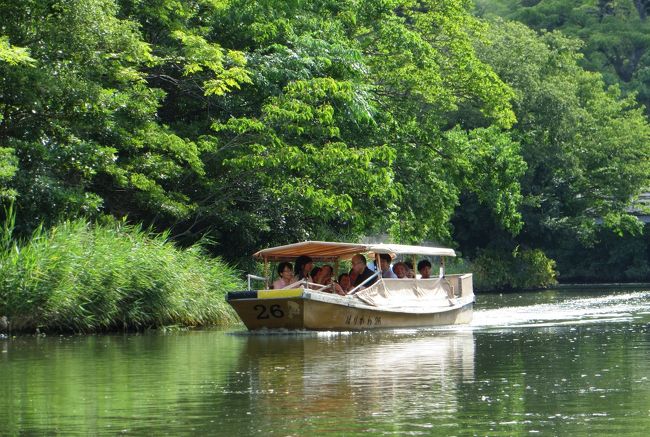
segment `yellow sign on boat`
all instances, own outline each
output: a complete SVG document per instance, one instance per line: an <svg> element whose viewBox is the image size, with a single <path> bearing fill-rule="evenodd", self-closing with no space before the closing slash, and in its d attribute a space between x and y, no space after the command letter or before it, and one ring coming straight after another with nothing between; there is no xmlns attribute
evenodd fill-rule
<svg viewBox="0 0 650 437"><path fill-rule="evenodd" d="M296 289L291 289L269 290L262 290L258 291L258 298L261 299L289 298L302 296L303 290L300 288Z"/></svg>

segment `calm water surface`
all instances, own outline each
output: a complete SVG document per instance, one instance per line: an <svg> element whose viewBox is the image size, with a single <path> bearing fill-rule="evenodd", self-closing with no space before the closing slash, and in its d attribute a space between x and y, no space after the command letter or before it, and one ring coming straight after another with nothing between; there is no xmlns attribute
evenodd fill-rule
<svg viewBox="0 0 650 437"><path fill-rule="evenodd" d="M467 327L352 333L319 333L250 335L243 328L168 334L0 338L0 435L321 435L491 435L645 435L650 426L650 290L550 291L535 294L479 295L473 324Z"/></svg>

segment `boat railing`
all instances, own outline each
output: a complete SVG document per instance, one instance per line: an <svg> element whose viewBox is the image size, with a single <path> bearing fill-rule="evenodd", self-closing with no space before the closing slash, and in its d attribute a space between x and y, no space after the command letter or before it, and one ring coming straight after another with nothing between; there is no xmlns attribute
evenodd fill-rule
<svg viewBox="0 0 650 437"><path fill-rule="evenodd" d="M469 296L473 294L473 276L471 273L467 273L460 276L459 280L460 284L460 293L461 297Z"/></svg>
<svg viewBox="0 0 650 437"><path fill-rule="evenodd" d="M267 282L267 278L251 274L247 274L247 276L248 290L252 290L251 285L252 280L260 280L265 282L266 283Z"/></svg>
<svg viewBox="0 0 650 437"><path fill-rule="evenodd" d="M365 287L366 284L374 278L379 276L379 272L375 272L374 274L369 277L360 284L351 290L346 294L351 295L353 295L357 293L361 288Z"/></svg>
<svg viewBox="0 0 650 437"><path fill-rule="evenodd" d="M458 274L446 275L445 277L449 282L452 288L453 292L456 297L464 297L469 296L473 294L473 275L470 273L466 273L464 274Z"/></svg>
<svg viewBox="0 0 650 437"><path fill-rule="evenodd" d="M303 283L307 288L311 288L310 289L319 291L329 287L329 283L325 285L311 282L305 280Z"/></svg>
<svg viewBox="0 0 650 437"><path fill-rule="evenodd" d="M307 281L306 279L301 279L283 288L286 289L290 289L302 287L311 289L312 290L321 291L326 288L330 286L329 284L327 285L319 284Z"/></svg>

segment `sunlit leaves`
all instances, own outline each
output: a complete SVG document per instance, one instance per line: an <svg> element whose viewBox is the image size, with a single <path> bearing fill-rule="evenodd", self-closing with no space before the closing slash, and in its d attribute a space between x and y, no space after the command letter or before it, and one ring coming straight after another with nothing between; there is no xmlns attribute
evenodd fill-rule
<svg viewBox="0 0 650 437"><path fill-rule="evenodd" d="M6 36L0 36L0 61L5 62L11 65L25 64L30 65L34 64L35 60L29 56L29 52L26 48L13 46L9 42L9 38Z"/></svg>
<svg viewBox="0 0 650 437"><path fill-rule="evenodd" d="M647 2L628 0L619 1L547 0L528 4L515 0L475 0L481 13L494 13L507 18L518 20L535 29L559 30L568 35L579 38L584 42L582 65L589 70L600 72L607 84L618 84L625 92L637 94L638 100L646 106L650 108L650 87L648 87L648 72L650 68L650 23Z"/></svg>
<svg viewBox="0 0 650 437"><path fill-rule="evenodd" d="M13 149L0 147L0 200L14 197L16 193L13 189L9 188L9 182L13 177L18 169L17 166L18 163L16 157L14 156Z"/></svg>
<svg viewBox="0 0 650 437"><path fill-rule="evenodd" d="M466 157L466 163L462 171L469 191L476 195L480 202L492 210L498 222L503 224L504 228L515 234L520 230L523 224L519 210L522 200L520 181L524 174L527 166L520 154L520 145L513 141L508 133L500 132L495 126L487 129L482 128L473 130L467 133L456 129L446 134L446 140L453 144L452 149L461 151L460 156Z"/></svg>
<svg viewBox="0 0 650 437"><path fill-rule="evenodd" d="M366 222L361 213L371 206L360 207L363 203L360 198L367 197L384 203L391 187L392 173L390 166L394 152L386 146L377 145L373 147L355 148L341 141L339 123L346 112L340 109L353 102L352 86L347 83L324 78L293 82L286 87L284 95L270 100L262 109L262 116L259 120L242 118L214 125L215 130L226 135L221 152L225 168L245 174L253 170L257 172L258 189L266 192L266 197L280 201L287 205L300 205L299 211L306 216L319 216L325 223L329 220L355 220L357 224Z"/></svg>
<svg viewBox="0 0 650 437"><path fill-rule="evenodd" d="M239 89L243 83L251 83L248 71L243 68L246 62L244 55L240 52L231 50L226 53L218 44L207 42L204 37L179 30L172 32L172 36L182 42L184 56L182 60L184 75L191 75L207 69L216 77L204 81L205 95L222 95L233 89ZM232 67L225 66L226 62L230 63Z"/></svg>
<svg viewBox="0 0 650 437"><path fill-rule="evenodd" d="M18 169L12 180L24 229L64 216L94 215L105 211L138 215L143 211L154 211L162 216L186 217L193 204L181 191L184 187L180 180L189 173L202 174L202 164L195 144L175 135L159 122L156 114L165 92L149 86L147 70L162 62L152 52L152 45L142 39L139 23L118 16L120 8L113 0L75 0L70 2L30 2L0 5L0 15L11 39L28 49L34 61L29 69L0 65L4 73L0 78L0 112L4 116L0 123L0 144L11 146L15 151Z"/></svg>
<svg viewBox="0 0 650 437"><path fill-rule="evenodd" d="M472 127L455 115L468 106L498 126L512 125L511 91L475 53L471 41L486 29L470 13L467 0L440 1L216 0L142 2L137 0L76 0L45 5L32 1L29 8L13 5L4 9L12 44L29 49L39 68L31 75L15 75L4 79L5 131L20 165L14 178L21 201L31 205L34 219L84 211L104 211L173 228L191 241L210 231L221 244L222 252L247 251L249 246L307 238L357 238L363 234L392 231L399 240L450 239L448 222L462 192L484 193L482 200L509 229L517 229L517 196L515 149L508 156L506 142L497 129L465 134ZM474 180L464 172L480 170L490 173ZM459 129L450 135L444 133L458 123Z"/></svg>

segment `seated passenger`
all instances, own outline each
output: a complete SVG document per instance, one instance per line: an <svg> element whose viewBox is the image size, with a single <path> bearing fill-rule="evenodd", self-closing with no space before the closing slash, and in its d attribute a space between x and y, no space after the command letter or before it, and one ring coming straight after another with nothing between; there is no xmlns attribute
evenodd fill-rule
<svg viewBox="0 0 650 437"><path fill-rule="evenodd" d="M302 255L296 259L294 268L295 276L295 280L306 280L309 282L313 282L310 272L313 266L313 261L310 256Z"/></svg>
<svg viewBox="0 0 650 437"><path fill-rule="evenodd" d="M329 273L331 277L331 273L329 265L325 265L321 267L316 267L312 270L311 275L314 283L318 284L325 285L325 280Z"/></svg>
<svg viewBox="0 0 650 437"><path fill-rule="evenodd" d="M312 282L316 283L320 283L318 281L319 274L321 270L321 267L315 267L311 270L310 275L312 279Z"/></svg>
<svg viewBox="0 0 650 437"><path fill-rule="evenodd" d="M392 260L390 255L386 253L381 253L383 254L379 254L380 261L380 265L382 278L394 279L398 277L396 275L391 268L390 264Z"/></svg>
<svg viewBox="0 0 650 437"><path fill-rule="evenodd" d="M352 257L352 270L358 275L354 281L354 286L356 287L363 283L369 278L374 275L374 272L367 267L366 259L362 254L357 254ZM377 276L371 280L365 283L363 287L367 287L375 283L377 279Z"/></svg>
<svg viewBox="0 0 650 437"><path fill-rule="evenodd" d="M358 277L359 274L352 268L351 268L348 274L350 278L350 282L353 287L357 277Z"/></svg>
<svg viewBox="0 0 650 437"><path fill-rule="evenodd" d="M317 276L314 277L314 281L318 284L326 286L320 290L322 291L331 292L335 292L338 294L343 295L345 294L342 289L340 285L332 281L333 268L329 265L323 265L320 269Z"/></svg>
<svg viewBox="0 0 650 437"><path fill-rule="evenodd" d="M431 276L431 271L432 267L431 263L427 260L425 259L418 262L417 267L422 279L429 279Z"/></svg>
<svg viewBox="0 0 650 437"><path fill-rule="evenodd" d="M338 278L338 282L343 292L347 294L352 288L352 283L350 277L350 275L346 273L342 273Z"/></svg>
<svg viewBox="0 0 650 437"><path fill-rule="evenodd" d="M393 271L396 277L400 279L408 278L407 274L409 269L408 269L407 265L403 262L398 262L393 265Z"/></svg>
<svg viewBox="0 0 650 437"><path fill-rule="evenodd" d="M282 289L288 286L294 282L294 278L293 267L291 263L287 262L281 262L278 266L277 270L279 277L277 280L273 282L273 289Z"/></svg>
<svg viewBox="0 0 650 437"><path fill-rule="evenodd" d="M413 263L410 261L404 261L405 266L406 264L407 270L406 277L409 278L415 278L414 270L413 267Z"/></svg>

